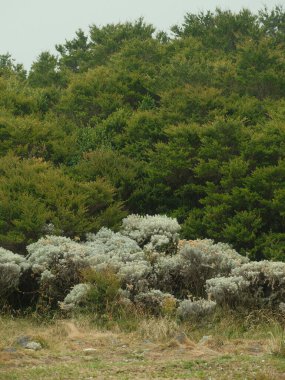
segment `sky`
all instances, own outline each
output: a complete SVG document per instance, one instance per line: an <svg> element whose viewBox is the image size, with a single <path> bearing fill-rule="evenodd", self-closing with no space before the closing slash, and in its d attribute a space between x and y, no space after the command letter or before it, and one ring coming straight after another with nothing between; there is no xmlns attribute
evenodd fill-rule
<svg viewBox="0 0 285 380"><path fill-rule="evenodd" d="M0 54L10 53L17 63L22 63L27 70L43 50L55 53L55 45L63 43L67 40L74 38L76 31L80 28L88 32L89 26L94 24L102 26L108 23L115 23L135 20L142 16L146 22L151 23L159 30L168 30L173 24L181 24L184 16L187 12L196 13L200 11L213 10L217 7L238 11L243 8L248 8L255 12L265 7L270 9L283 1L267 0L237 0L233 1L221 0L0 0L1 5L0 18Z"/></svg>

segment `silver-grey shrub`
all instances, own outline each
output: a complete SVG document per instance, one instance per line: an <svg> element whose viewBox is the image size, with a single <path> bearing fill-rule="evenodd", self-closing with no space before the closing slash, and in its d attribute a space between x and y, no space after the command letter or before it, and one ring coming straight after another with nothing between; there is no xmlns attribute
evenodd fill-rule
<svg viewBox="0 0 285 380"><path fill-rule="evenodd" d="M152 270L150 263L146 258L146 254L139 246L137 242L119 232L115 233L107 228L103 228L96 234L88 234L86 243L83 244L89 251L89 265L97 270L103 270L110 266L122 280L122 286L126 287L127 285L131 290L133 295L139 292L149 290L149 276Z"/></svg>
<svg viewBox="0 0 285 380"><path fill-rule="evenodd" d="M285 299L285 262L273 262L265 260L258 262L250 262L232 270L232 275L237 276L242 276L249 284L248 291L251 303L263 306L276 306Z"/></svg>
<svg viewBox="0 0 285 380"><path fill-rule="evenodd" d="M280 303L285 300L285 263L281 262L259 261L261 262L252 262L246 263L238 267L232 269L231 274L227 277L217 277L206 281L206 294L220 304L228 304L231 308L239 305L247 308L258 307L270 307L277 308Z"/></svg>
<svg viewBox="0 0 285 380"><path fill-rule="evenodd" d="M251 262L226 244L214 242L208 239L185 242L177 246L180 227L175 219L157 215L149 216L132 215L124 219L121 232L116 233L104 227L97 234L88 234L85 242L80 243L64 237L48 236L27 247L28 253L27 259L9 252L10 259L0 263L0 269L3 273L1 281L5 281L15 287L20 275L19 263L13 263L12 258L19 260L23 265L30 266L40 285L41 289L45 291L47 296L53 298L55 302L65 300L65 304L72 303L71 299L85 289L83 285L76 287L82 280L81 273L83 269L91 268L100 271L110 267L121 280L122 291L127 291L129 299L136 303L144 303L158 310L164 293L187 302L180 304L179 314L184 315L188 309L199 315L199 309L210 307L214 305L205 301L189 301L189 297L203 297L207 295L220 304L238 305L252 302L258 304L274 304L285 300L285 263L259 262ZM14 284L8 277L9 272L15 280Z"/></svg>
<svg viewBox="0 0 285 380"><path fill-rule="evenodd" d="M81 283L76 285L75 285L67 295L63 301L59 303L61 309L64 310L72 310L82 305L86 302L88 292L90 289L90 285L88 284Z"/></svg>
<svg viewBox="0 0 285 380"><path fill-rule="evenodd" d="M0 295L2 303L8 295L16 289L19 284L20 279L24 272L29 269L30 266L25 257L21 256L3 248L0 248Z"/></svg>
<svg viewBox="0 0 285 380"><path fill-rule="evenodd" d="M173 294L179 297L187 296L189 293L189 288L185 289L182 275L184 268L185 264L182 257L179 253L171 256L163 254L159 255L153 265L153 273L156 275L152 277L153 281L152 286L161 290L164 292L168 292Z"/></svg>
<svg viewBox="0 0 285 380"><path fill-rule="evenodd" d="M177 316L181 319L183 320L199 318L211 315L214 310L216 306L216 302L209 300L204 299L192 300L188 299L180 302L180 304L177 310Z"/></svg>
<svg viewBox="0 0 285 380"><path fill-rule="evenodd" d="M155 315L159 315L160 314L166 309L168 304L170 304L174 306L175 307L177 301L173 295L168 293L161 292L161 291L156 289L152 289L147 292L143 293L139 293L134 299L135 304L136 304L142 307L146 310L150 312Z"/></svg>
<svg viewBox="0 0 285 380"><path fill-rule="evenodd" d="M119 271L124 264L131 262L141 261L143 258L143 252L136 242L128 237L118 232L116 233L107 228L103 228L96 234L87 234L87 241L82 245L89 251L89 260L90 264L98 269L104 269L108 266L112 266L114 270Z"/></svg>
<svg viewBox="0 0 285 380"><path fill-rule="evenodd" d="M197 240L184 244L181 248L179 253L180 253L183 264L183 268L181 271L181 278L185 289L189 289L189 292L195 296L205 296L205 284L208 279L218 276L228 276L234 268L239 268L243 263L247 263L248 259L240 255L228 245L223 243L215 243L209 239L205 239L203 240Z"/></svg>
<svg viewBox="0 0 285 380"><path fill-rule="evenodd" d="M58 236L47 236L40 239L36 242L27 246L28 255L27 259L31 266L34 273L41 273L47 270L51 270L54 266L59 265L63 267L73 262L76 266L81 267L86 265L89 253L87 249L82 245L78 243L73 241L69 238Z"/></svg>
<svg viewBox="0 0 285 380"><path fill-rule="evenodd" d="M31 266L32 271L39 281L41 299L46 299L52 306L57 305L57 301L62 301L65 296L69 292L70 288L80 282L81 275L81 271L85 268L89 267L89 258L90 252L86 247L65 237L55 236L47 236L40 239L35 243L31 244L27 247L28 253L27 261Z"/></svg>
<svg viewBox="0 0 285 380"><path fill-rule="evenodd" d="M152 251L152 250L161 251L172 253L176 251L179 238L179 232L181 228L176 219L168 217L165 215L148 215L142 216L133 214L126 217L128 218L123 219L121 231L122 234L129 237L137 242L141 248Z"/></svg>
<svg viewBox="0 0 285 380"><path fill-rule="evenodd" d="M231 276L229 277L219 277L207 280L206 283L206 290L208 297L215 300L218 304L222 305L226 304L232 306L236 305L241 303L241 301L248 297L248 290L250 282L246 280L241 276Z"/></svg>

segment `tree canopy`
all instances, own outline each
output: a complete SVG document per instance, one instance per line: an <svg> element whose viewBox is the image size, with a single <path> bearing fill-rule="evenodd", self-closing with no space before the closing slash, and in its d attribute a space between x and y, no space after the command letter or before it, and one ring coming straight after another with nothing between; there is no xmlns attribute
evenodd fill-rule
<svg viewBox="0 0 285 380"><path fill-rule="evenodd" d="M83 236L85 232L96 231L103 225L115 227L126 213L154 214L161 213L177 217L182 226L184 237L188 239L207 238L229 243L240 252L258 260L266 258L285 260L285 98L285 11L279 6L270 10L266 8L255 14L245 8L237 13L218 9L214 12L187 13L182 24L173 26L170 36L142 20L102 26L91 25L88 35L78 29L73 39L56 46L57 56L42 51L28 73L7 54L0 55L0 245L9 249L18 249L37 239L49 224L53 224L55 233L63 233L68 236Z"/></svg>

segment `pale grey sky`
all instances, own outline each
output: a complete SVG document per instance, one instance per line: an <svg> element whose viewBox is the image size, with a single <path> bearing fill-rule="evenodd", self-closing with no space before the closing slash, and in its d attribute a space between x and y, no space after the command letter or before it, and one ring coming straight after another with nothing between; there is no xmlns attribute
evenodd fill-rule
<svg viewBox="0 0 285 380"><path fill-rule="evenodd" d="M146 22L153 23L159 30L166 30L174 24L181 23L186 12L191 12L195 13L199 11L213 10L218 7L237 11L244 7L256 11L266 6L270 9L274 6L283 2L285 0L237 0L233 1L223 0L0 0L0 54L11 53L18 63L23 63L25 68L29 68L32 63L42 51L55 52L54 48L55 44L63 43L67 39L73 38L76 30L80 28L87 32L91 24L101 25L118 22L131 21L143 16Z"/></svg>

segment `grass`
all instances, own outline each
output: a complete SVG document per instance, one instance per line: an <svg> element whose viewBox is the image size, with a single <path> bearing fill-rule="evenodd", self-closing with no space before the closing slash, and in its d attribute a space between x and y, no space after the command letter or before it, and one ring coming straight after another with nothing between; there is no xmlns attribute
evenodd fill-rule
<svg viewBox="0 0 285 380"><path fill-rule="evenodd" d="M136 327L130 331L115 323L107 329L99 326L89 316L79 316L75 319L56 319L48 322L27 318L13 318L6 316L0 317L0 380L35 380L116 379L120 380L137 379L243 379L268 380L285 379L285 358L283 328L273 317L260 313L255 316L251 315L246 318L216 316L214 320L198 324L190 323L181 324L170 318L143 318L137 321ZM15 344L17 337L26 335L42 344L43 349L39 351L30 351ZM16 352L5 352L8 347L16 347ZM94 348L86 353L85 348ZM200 340L207 334L207 339Z"/></svg>

